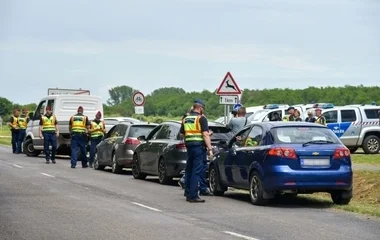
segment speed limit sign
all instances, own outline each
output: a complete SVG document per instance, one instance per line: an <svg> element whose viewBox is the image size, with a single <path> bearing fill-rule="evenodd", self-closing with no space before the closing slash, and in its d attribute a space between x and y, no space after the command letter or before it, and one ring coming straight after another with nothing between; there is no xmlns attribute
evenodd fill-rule
<svg viewBox="0 0 380 240"><path fill-rule="evenodd" d="M134 93L133 96L133 102L135 106L143 106L145 103L145 98L144 94L138 91Z"/></svg>

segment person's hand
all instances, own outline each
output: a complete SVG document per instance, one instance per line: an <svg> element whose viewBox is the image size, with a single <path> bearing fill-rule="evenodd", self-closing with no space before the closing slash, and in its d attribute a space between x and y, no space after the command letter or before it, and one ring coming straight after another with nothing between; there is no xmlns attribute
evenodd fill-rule
<svg viewBox="0 0 380 240"><path fill-rule="evenodd" d="M214 131L210 130L209 131L210 136L214 133L212 132Z"/></svg>
<svg viewBox="0 0 380 240"><path fill-rule="evenodd" d="M236 139L238 141L242 140L241 136L237 136Z"/></svg>
<svg viewBox="0 0 380 240"><path fill-rule="evenodd" d="M59 137L59 131L56 132L56 137Z"/></svg>
<svg viewBox="0 0 380 240"><path fill-rule="evenodd" d="M41 133L40 132L39 136L42 140L43 138L43 134Z"/></svg>
<svg viewBox="0 0 380 240"><path fill-rule="evenodd" d="M213 156L213 150L211 149L209 149L208 152L209 157L212 158Z"/></svg>

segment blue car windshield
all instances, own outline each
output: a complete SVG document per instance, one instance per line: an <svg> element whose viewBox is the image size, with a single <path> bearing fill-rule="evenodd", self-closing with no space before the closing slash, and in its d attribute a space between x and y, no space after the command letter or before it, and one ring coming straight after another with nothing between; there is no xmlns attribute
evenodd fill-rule
<svg viewBox="0 0 380 240"><path fill-rule="evenodd" d="M312 141L326 141L334 143L340 143L340 140L336 136L330 129L317 127L307 126L284 126L282 127L278 127L271 129L271 133L273 137L275 143L288 143L303 144Z"/></svg>

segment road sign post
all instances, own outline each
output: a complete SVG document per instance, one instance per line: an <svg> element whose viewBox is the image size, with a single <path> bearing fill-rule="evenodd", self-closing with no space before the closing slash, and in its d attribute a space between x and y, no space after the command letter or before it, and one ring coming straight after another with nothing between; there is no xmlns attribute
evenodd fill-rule
<svg viewBox="0 0 380 240"><path fill-rule="evenodd" d="M224 123L226 124L229 122L230 118L230 105L234 105L240 103L240 99L242 92L236 82L229 71L226 75L220 85L216 93L219 97L219 103L224 105Z"/></svg>
<svg viewBox="0 0 380 240"><path fill-rule="evenodd" d="M136 91L133 95L132 99L135 106L135 114L142 115L144 114L144 111L145 97L143 93L139 91Z"/></svg>

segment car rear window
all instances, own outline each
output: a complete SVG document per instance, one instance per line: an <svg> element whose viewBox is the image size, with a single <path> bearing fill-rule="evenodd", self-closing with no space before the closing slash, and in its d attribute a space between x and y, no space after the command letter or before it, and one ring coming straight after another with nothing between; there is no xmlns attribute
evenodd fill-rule
<svg viewBox="0 0 380 240"><path fill-rule="evenodd" d="M226 128L227 127L217 126L209 126L209 128L213 133L212 137L211 135L211 140L227 140L233 136L233 134L230 129Z"/></svg>
<svg viewBox="0 0 380 240"><path fill-rule="evenodd" d="M379 109L365 109L364 111L366 115L367 119L379 119L378 111L379 113L380 109L380 107Z"/></svg>
<svg viewBox="0 0 380 240"><path fill-rule="evenodd" d="M156 127L155 125L151 125L137 126L132 125L130 128L129 132L128 137L136 138L140 136L146 136Z"/></svg>
<svg viewBox="0 0 380 240"><path fill-rule="evenodd" d="M330 141L334 143L340 143L340 140L336 136L330 129L317 127L303 126L293 126L291 127L277 127L272 129L271 132L275 143L296 143L301 144L312 141L316 141L320 140L325 141Z"/></svg>

